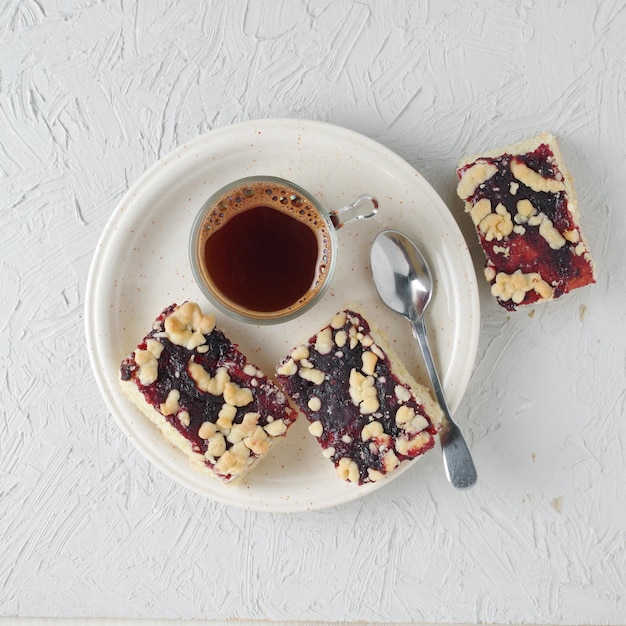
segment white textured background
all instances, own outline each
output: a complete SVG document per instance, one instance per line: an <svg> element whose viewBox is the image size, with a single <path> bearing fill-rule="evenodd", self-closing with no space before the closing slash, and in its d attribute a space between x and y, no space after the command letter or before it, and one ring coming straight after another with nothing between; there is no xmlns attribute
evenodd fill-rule
<svg viewBox="0 0 626 626"><path fill-rule="evenodd" d="M618 624L626 622L626 213L626 11L623 2L474 1L468 2L188 1L1 0L0 15L0 615L236 618L240 619ZM556 133L577 184L584 228L597 264L598 283L551 304L510 315L495 305L481 280L482 334L474 377L457 416L473 448L480 475L479 486L467 493L455 492L445 483L438 452L367 499L322 512L280 515L242 511L200 499L154 470L124 438L96 390L84 343L83 302L89 263L102 229L126 189L162 155L201 132L255 117L302 117L332 122L364 133L396 151L424 175L451 208L467 238L478 270L483 262L455 191L455 166L459 157L546 129Z"/></svg>

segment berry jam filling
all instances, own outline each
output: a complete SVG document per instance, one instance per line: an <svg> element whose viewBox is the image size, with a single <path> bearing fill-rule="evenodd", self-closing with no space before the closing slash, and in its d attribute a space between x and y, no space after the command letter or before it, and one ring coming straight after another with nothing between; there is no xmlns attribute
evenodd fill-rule
<svg viewBox="0 0 626 626"><path fill-rule="evenodd" d="M497 168L497 172L478 187L470 197L463 199L474 205L482 199L489 199L493 211L498 205L503 205L514 221L518 211L518 203L523 200L529 200L537 213L545 216L560 235L568 232L577 234L558 249L554 249L540 232L540 225L526 222L512 222L519 225L509 235L499 240L495 238L490 240L477 224L477 232L487 260L487 267L509 275L521 269L524 274L536 273L553 288L553 299L574 289L594 282L592 265L587 255L576 251L580 240L580 231L569 209L566 191L535 191L514 176L510 166L513 161L523 164L546 179L563 181L563 175L556 163L555 157L549 145L541 144L535 151L520 155L504 154L495 158L480 158L480 163L489 163ZM530 304L543 298L540 294L531 289L520 303L498 298L499 304L510 310L515 310L518 304ZM476 163L471 163L458 170L459 177Z"/></svg>
<svg viewBox="0 0 626 626"><path fill-rule="evenodd" d="M371 415L364 415L353 401L350 388L351 371L362 369L364 351L371 349L359 341L352 349L348 343L342 347L334 345L328 354L322 354L314 348L318 335L311 337L308 343L309 354L307 366L325 373L324 381L320 384L308 381L297 374L289 376L278 374L279 382L300 408L310 423L321 422L322 432L318 440L323 449L333 451L329 457L336 466L341 459L350 459L358 464L359 484L370 482L368 470L375 470L383 474L387 472L384 457L390 447L400 461L418 456L434 446L434 436L438 430L431 422L407 385L401 382L394 373L389 358L379 358L374 372L376 396L380 408ZM413 409L416 415L425 416L429 426L419 432L426 441L417 449L412 449L403 455L392 444L401 437L410 438L416 434L410 435L395 422L396 411L403 405ZM363 336L369 336L370 328L366 320L352 311L347 311L347 318L343 327L333 330L349 334L353 325L350 320L358 317L358 332ZM362 435L363 428L375 420L382 424L383 437L373 437L364 441ZM406 400L400 401L397 392L398 385L406 390ZM315 411L311 410L311 406L317 407Z"/></svg>
<svg viewBox="0 0 626 626"><path fill-rule="evenodd" d="M220 410L224 404L224 397L201 391L190 374L189 363L197 363L213 377L219 368L225 368L231 381L240 387L251 389L253 401L242 407L237 407L233 425L242 423L245 414L255 412L259 414L258 425L264 426L274 418L282 418L289 424L294 418L286 404L284 395L273 383L256 371L256 375L247 374L244 369L248 363L245 357L229 339L218 329L213 329L200 348L191 350L183 346L172 343L164 333L164 319L175 309L175 304L164 311L157 319L153 328L137 349L146 350L148 339L156 339L164 346L158 359L158 377L153 383L146 385L141 384L136 374L138 369L133 353L123 360L120 369L121 379L125 381L133 379L148 404L161 413L161 405L166 402L171 391L176 390L180 393L178 401L179 409L173 414L164 416L168 423L191 443L193 451L204 455L209 443L199 435L201 425L206 422L216 423ZM188 414L188 424L183 423L179 417L182 410ZM226 440L226 450L234 445Z"/></svg>

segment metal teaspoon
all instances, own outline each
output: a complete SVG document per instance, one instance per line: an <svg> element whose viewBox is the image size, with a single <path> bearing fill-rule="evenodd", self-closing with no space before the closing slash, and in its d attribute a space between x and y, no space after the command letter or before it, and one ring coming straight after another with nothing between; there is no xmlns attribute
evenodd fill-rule
<svg viewBox="0 0 626 626"><path fill-rule="evenodd" d="M371 271L376 288L382 301L392 310L408 319L411 324L413 335L418 340L435 393L444 414L443 424L439 434L447 479L456 489L467 489L473 486L478 478L470 452L461 431L450 415L428 342L424 317L424 313L430 301L433 289L431 274L424 257L414 243L399 231L385 230L376 236L370 252Z"/></svg>

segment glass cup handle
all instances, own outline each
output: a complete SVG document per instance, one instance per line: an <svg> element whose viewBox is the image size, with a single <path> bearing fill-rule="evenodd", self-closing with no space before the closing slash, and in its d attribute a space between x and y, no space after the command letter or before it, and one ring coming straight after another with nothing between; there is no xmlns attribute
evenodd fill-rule
<svg viewBox="0 0 626 626"><path fill-rule="evenodd" d="M362 194L355 201L348 205L334 211L330 211L330 219L337 231L346 224L352 221L362 219L367 219L375 216L378 210L378 202L376 198L369 194Z"/></svg>

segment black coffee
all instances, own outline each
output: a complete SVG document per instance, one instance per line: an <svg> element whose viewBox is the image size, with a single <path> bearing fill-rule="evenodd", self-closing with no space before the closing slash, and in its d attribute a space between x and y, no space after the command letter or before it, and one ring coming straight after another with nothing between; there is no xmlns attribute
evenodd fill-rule
<svg viewBox="0 0 626 626"><path fill-rule="evenodd" d="M330 239L327 224L313 205L296 190L271 182L254 182L233 190L220 199L206 217L201 232L200 252L202 272L215 291L230 304L247 313L266 313L297 310L315 296L322 287L331 259Z"/></svg>

